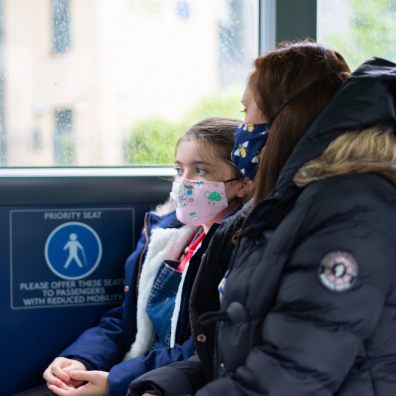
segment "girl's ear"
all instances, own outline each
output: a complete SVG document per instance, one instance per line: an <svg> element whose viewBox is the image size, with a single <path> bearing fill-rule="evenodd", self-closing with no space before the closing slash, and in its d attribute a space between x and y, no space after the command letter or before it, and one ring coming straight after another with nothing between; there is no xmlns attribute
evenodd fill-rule
<svg viewBox="0 0 396 396"><path fill-rule="evenodd" d="M240 187L239 188L237 192L237 197L240 198L245 198L251 196L253 193L255 184L254 181L246 177L244 177L241 181Z"/></svg>

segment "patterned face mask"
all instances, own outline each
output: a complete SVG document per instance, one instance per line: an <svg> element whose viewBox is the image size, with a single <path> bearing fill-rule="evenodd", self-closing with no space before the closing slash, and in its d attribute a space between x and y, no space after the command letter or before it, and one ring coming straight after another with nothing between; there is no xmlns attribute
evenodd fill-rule
<svg viewBox="0 0 396 396"><path fill-rule="evenodd" d="M256 124L247 124L243 123L237 128L234 135L234 145L231 157L236 167L247 177L252 180L254 179L260 158L260 153L264 146L267 140L270 126L270 123Z"/></svg>
<svg viewBox="0 0 396 396"><path fill-rule="evenodd" d="M176 205L176 215L179 221L185 224L193 226L199 226L207 223L228 206L225 190L225 182L218 182L202 180L181 179L183 180L173 182L171 196Z"/></svg>

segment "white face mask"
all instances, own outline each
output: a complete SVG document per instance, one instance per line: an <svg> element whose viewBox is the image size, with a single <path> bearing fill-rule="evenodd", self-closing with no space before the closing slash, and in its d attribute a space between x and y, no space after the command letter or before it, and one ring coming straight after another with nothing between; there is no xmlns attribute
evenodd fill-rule
<svg viewBox="0 0 396 396"><path fill-rule="evenodd" d="M225 192L225 186L224 182L218 182L201 180L182 179L182 180L173 182L171 196L176 204L176 215L179 221L185 224L193 226L199 226L209 222L223 210L228 207L228 203Z"/></svg>

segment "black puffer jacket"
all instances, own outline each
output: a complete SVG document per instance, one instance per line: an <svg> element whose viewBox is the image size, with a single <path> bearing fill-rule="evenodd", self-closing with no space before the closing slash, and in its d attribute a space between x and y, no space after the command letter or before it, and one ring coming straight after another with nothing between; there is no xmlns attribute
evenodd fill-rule
<svg viewBox="0 0 396 396"><path fill-rule="evenodd" d="M396 169L387 169L386 178L380 173L352 173L328 177L298 190L292 180L304 164L320 155L330 142L346 131L361 129L384 123L395 127L396 65L381 59L373 59L361 66L342 86L332 101L313 123L299 143L283 169L274 192L249 215L230 263L230 269L220 313L197 318L200 313L213 308L205 296L210 286L219 280L208 271L214 270L228 243L227 224L220 228L209 252L221 248L213 260L209 255L195 284L192 300L192 325L199 357L151 372L132 383L130 394L138 394L152 383L169 395L195 394L199 395L344 396L396 396ZM228 256L225 252L220 265L225 267ZM210 319L217 319L216 334Z"/></svg>

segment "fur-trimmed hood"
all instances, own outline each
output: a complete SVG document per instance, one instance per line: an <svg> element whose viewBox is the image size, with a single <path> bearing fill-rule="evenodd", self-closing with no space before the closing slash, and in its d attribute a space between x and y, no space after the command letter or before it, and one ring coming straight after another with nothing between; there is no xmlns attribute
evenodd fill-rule
<svg viewBox="0 0 396 396"><path fill-rule="evenodd" d="M396 138L394 128L381 126L377 126L360 131L346 132L334 140L319 157L310 161L300 168L293 180L298 187L304 187L309 183L327 178L333 176L350 174L355 173L374 173L382 176L396 186Z"/></svg>

